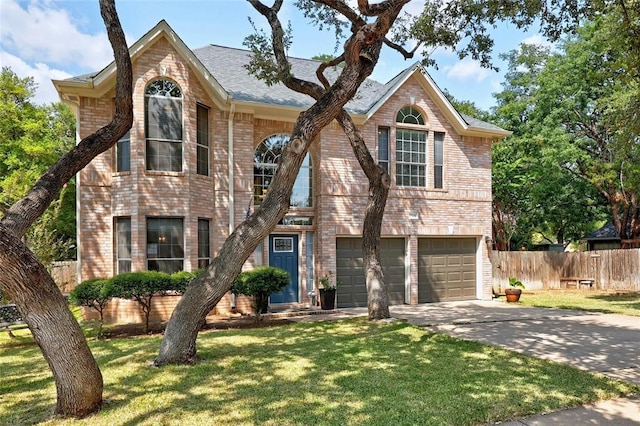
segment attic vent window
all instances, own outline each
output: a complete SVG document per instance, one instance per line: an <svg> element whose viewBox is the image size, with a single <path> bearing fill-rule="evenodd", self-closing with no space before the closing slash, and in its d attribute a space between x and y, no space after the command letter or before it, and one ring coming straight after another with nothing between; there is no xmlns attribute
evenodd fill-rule
<svg viewBox="0 0 640 426"><path fill-rule="evenodd" d="M396 123L410 124L421 125L425 125L425 121L421 112L412 106L403 107L397 114L396 119Z"/></svg>

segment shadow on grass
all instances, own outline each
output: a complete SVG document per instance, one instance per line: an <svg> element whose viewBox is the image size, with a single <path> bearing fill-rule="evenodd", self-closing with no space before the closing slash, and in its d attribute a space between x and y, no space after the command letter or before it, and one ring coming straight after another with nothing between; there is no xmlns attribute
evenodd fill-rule
<svg viewBox="0 0 640 426"><path fill-rule="evenodd" d="M87 424L120 424L124 425L180 423L187 424L385 424L475 424L508 419L629 392L628 387L558 364L550 364L503 350L424 331L402 322L374 323L361 319L334 322L314 322L267 329L202 332L198 340L198 349L203 361L192 366L147 367L147 363L156 355L160 337L119 339L91 343L105 378L105 406L102 412L86 420ZM10 408L23 411L32 402L18 397ZM12 391L20 393L22 385L17 385Z"/></svg>
<svg viewBox="0 0 640 426"><path fill-rule="evenodd" d="M627 292L623 293L621 292L619 293L608 294L590 295L586 297L589 299L601 300L610 303L614 303L619 306L640 311L640 292Z"/></svg>

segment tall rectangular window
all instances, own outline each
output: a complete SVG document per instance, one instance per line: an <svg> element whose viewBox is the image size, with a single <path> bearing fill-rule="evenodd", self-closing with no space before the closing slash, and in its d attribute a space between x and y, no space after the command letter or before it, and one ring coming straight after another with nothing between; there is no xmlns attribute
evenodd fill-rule
<svg viewBox="0 0 640 426"><path fill-rule="evenodd" d="M117 217L115 220L116 255L116 275L124 273L131 272L131 217Z"/></svg>
<svg viewBox="0 0 640 426"><path fill-rule="evenodd" d="M209 176L209 109L203 105L197 104L197 174Z"/></svg>
<svg viewBox="0 0 640 426"><path fill-rule="evenodd" d="M165 272L170 274L184 269L184 231L182 218L147 218L147 269Z"/></svg>
<svg viewBox="0 0 640 426"><path fill-rule="evenodd" d="M434 135L434 188L443 188L443 152L444 138L445 134L441 132L435 132Z"/></svg>
<svg viewBox="0 0 640 426"><path fill-rule="evenodd" d="M209 265L210 261L210 223L209 219L198 219L198 269L204 269Z"/></svg>
<svg viewBox="0 0 640 426"><path fill-rule="evenodd" d="M130 172L130 130L117 142L116 147L116 172Z"/></svg>
<svg viewBox="0 0 640 426"><path fill-rule="evenodd" d="M389 127L378 127L378 163L389 173L389 137L390 131Z"/></svg>
<svg viewBox="0 0 640 426"><path fill-rule="evenodd" d="M169 80L156 80L148 84L145 93L145 124L146 146L146 170L181 172L183 168L182 164L183 146L183 132L182 93L175 83Z"/></svg>
<svg viewBox="0 0 640 426"><path fill-rule="evenodd" d="M396 182L398 186L403 186L426 187L426 146L427 132L398 128L396 131Z"/></svg>

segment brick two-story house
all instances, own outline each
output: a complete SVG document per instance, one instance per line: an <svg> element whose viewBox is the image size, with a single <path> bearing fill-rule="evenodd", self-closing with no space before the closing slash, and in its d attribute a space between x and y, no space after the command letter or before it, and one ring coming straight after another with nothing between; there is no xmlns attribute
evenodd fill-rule
<svg viewBox="0 0 640 426"><path fill-rule="evenodd" d="M261 201L297 115L313 101L280 85L270 87L248 74L244 66L250 60L248 51L213 45L191 50L163 20L130 47L133 66L134 123L130 133L112 149L93 160L78 176L78 255L80 280L135 270L155 269L169 272L206 266L235 226ZM491 268L488 255L491 232L491 144L510 132L458 113L420 65L415 64L384 85L368 79L347 109L363 133L373 155L386 167L393 178L382 229L382 260L393 304L491 298ZM289 213L252 256L246 267L272 263L290 271L293 281L282 293L271 296L271 304L307 304L320 276L332 271L341 282L338 292L338 307L366 305L360 241L368 184L340 127L335 123L324 129L312 146L297 179ZM61 97L76 110L78 137L83 138L110 121L114 110L115 63L97 73L53 82ZM291 58L294 74L315 80L316 61Z"/></svg>

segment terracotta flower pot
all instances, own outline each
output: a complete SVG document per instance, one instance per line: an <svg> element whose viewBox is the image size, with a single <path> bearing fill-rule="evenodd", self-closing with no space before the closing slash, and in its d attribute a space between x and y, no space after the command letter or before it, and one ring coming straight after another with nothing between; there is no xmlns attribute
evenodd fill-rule
<svg viewBox="0 0 640 426"><path fill-rule="evenodd" d="M507 302L513 303L518 302L523 291L519 288L506 288L505 291L506 298Z"/></svg>

